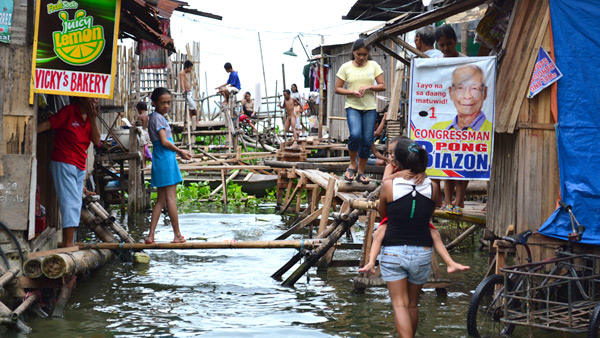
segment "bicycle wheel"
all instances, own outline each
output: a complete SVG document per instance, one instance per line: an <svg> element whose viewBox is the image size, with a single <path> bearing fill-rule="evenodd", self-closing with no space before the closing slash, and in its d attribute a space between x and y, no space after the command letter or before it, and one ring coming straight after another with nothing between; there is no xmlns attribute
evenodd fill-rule
<svg viewBox="0 0 600 338"><path fill-rule="evenodd" d="M504 276L499 274L495 274L487 277L478 285L471 299L467 313L467 331L470 336L477 337L498 336L498 334L509 335L514 329L514 324L504 325L500 320L504 315L504 304L502 294L504 290ZM509 289L512 287L509 283Z"/></svg>
<svg viewBox="0 0 600 338"><path fill-rule="evenodd" d="M598 303L595 308L590 317L588 329L587 338L596 338L598 337L598 333L600 326L600 303Z"/></svg>

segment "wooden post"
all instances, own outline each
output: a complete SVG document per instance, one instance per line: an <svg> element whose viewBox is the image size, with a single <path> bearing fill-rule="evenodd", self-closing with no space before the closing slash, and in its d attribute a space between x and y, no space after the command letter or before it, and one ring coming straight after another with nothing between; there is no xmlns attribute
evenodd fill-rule
<svg viewBox="0 0 600 338"><path fill-rule="evenodd" d="M277 206L281 206L282 204L284 190L282 189L287 185L286 180L287 180L286 169L279 169L278 172L276 196L277 198Z"/></svg>
<svg viewBox="0 0 600 338"><path fill-rule="evenodd" d="M301 177L300 177L296 186L291 194L289 194L289 190L291 187L292 180L290 179L289 183L289 187L287 192L286 195L286 201L284 205L281 210L282 215L287 209L291 203L295 195L299 193L299 189L301 192L301 188L305 183L305 179L306 181L304 174L301 174Z"/></svg>
<svg viewBox="0 0 600 338"><path fill-rule="evenodd" d="M377 211L369 210L367 213L367 221L363 243L362 253L360 261L360 267L364 266L370 259L370 252L372 244L373 239L374 225L377 215ZM359 277L363 278L368 277L368 273L359 273Z"/></svg>
<svg viewBox="0 0 600 338"><path fill-rule="evenodd" d="M121 214L125 214L125 190L126 184L128 184L125 179L124 162L124 160L120 160L119 163L120 169L120 173L119 178L120 188L119 192L120 194L120 198Z"/></svg>
<svg viewBox="0 0 600 338"><path fill-rule="evenodd" d="M286 202L286 204L288 200L289 202L289 197L292 190L291 189L293 182L292 183L292 178L288 176L288 183L287 188L285 193L285 197L284 199ZM283 211L283 208L282 209Z"/></svg>
<svg viewBox="0 0 600 338"><path fill-rule="evenodd" d="M329 215L335 191L336 179L330 176L328 183L325 197L323 202L323 210L320 221L318 230L318 234L322 233L326 229Z"/></svg>
<svg viewBox="0 0 600 338"><path fill-rule="evenodd" d="M404 68L403 66L395 71L394 82L391 95L390 102L386 118L387 121L396 121L398 118L398 112L399 108L402 89L402 85L404 74ZM393 136L399 136L398 134Z"/></svg>
<svg viewBox="0 0 600 338"><path fill-rule="evenodd" d="M319 99L320 97L319 106L319 110L318 117L319 115L318 137L320 138L324 137L323 136L322 128L324 116L324 102L323 91L324 81L323 83L324 76L323 61L324 63L323 40L323 36L321 36L320 56L319 65L319 82L320 86L319 91ZM328 130L328 134L331 135L331 134Z"/></svg>
<svg viewBox="0 0 600 338"><path fill-rule="evenodd" d="M143 180L141 170L141 158L138 156L140 148L138 140L138 130L136 126L129 128L129 152L130 156L129 160L129 169L127 182L128 200L127 199L128 207L128 211L129 215L143 211L144 205L144 196L142 188L143 184ZM120 175L125 175L122 171Z"/></svg>
<svg viewBox="0 0 600 338"><path fill-rule="evenodd" d="M285 70L284 64L282 62L282 72L283 84L283 88L286 89L286 85Z"/></svg>
<svg viewBox="0 0 600 338"><path fill-rule="evenodd" d="M59 294L58 298L53 310L52 317L64 317L64 309L71 295L73 290L76 286L77 282L77 276L73 275L64 278L64 282Z"/></svg>
<svg viewBox="0 0 600 338"><path fill-rule="evenodd" d="M304 179L302 177L301 182L302 180L302 185L301 185L297 194L296 204L295 213L297 215L301 214L300 213L301 204L302 200L302 194L304 190L306 190L306 183Z"/></svg>
<svg viewBox="0 0 600 338"><path fill-rule="evenodd" d="M222 197L225 208L226 211L227 209L227 183L225 177L225 170L221 170L221 176L223 188L223 197Z"/></svg>
<svg viewBox="0 0 600 338"><path fill-rule="evenodd" d="M438 261L437 262L437 257L434 252L431 257L431 263L430 278L432 278L435 284L439 284L438 283L441 278L441 272ZM436 293L438 296L447 294L445 288L436 287Z"/></svg>

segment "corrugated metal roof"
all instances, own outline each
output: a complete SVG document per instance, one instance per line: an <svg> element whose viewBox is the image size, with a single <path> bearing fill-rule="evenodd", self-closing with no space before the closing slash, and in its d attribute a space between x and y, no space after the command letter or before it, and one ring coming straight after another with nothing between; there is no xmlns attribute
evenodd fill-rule
<svg viewBox="0 0 600 338"><path fill-rule="evenodd" d="M131 38L137 41L141 39L147 40L164 48L175 53L174 41L167 35L163 34L160 27L160 19L170 19L174 10L211 18L221 20L221 16L203 12L187 7L189 3L175 0L124 0L122 3L120 29L120 37L125 38Z"/></svg>
<svg viewBox="0 0 600 338"><path fill-rule="evenodd" d="M353 20L389 21L401 15L406 14L410 16L418 15L428 9L423 5L421 0L386 0L382 1L372 0L358 0L351 8L347 15L343 16L342 19Z"/></svg>

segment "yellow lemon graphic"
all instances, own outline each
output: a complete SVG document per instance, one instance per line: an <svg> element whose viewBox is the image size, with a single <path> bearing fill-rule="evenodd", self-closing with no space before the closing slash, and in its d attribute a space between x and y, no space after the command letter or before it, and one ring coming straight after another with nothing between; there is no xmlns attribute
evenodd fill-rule
<svg viewBox="0 0 600 338"><path fill-rule="evenodd" d="M57 31L53 32L53 38L54 50L57 56L66 63L74 65L84 65L92 62L98 58L103 51L105 45L104 30L101 25L93 26L93 17L87 17L85 10L78 10L75 14L74 20L68 20L68 13L64 11L60 12L58 16L63 22L63 31Z"/></svg>
<svg viewBox="0 0 600 338"><path fill-rule="evenodd" d="M56 47L55 50L57 55L67 63L76 64L86 64L96 59L100 54L103 50L104 44L104 40L95 41L62 47Z"/></svg>

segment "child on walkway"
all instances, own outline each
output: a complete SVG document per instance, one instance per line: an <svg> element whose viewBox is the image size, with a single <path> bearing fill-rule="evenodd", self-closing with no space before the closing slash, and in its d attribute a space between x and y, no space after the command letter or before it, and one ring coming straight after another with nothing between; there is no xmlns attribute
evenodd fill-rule
<svg viewBox="0 0 600 338"><path fill-rule="evenodd" d="M414 180L415 185L421 185L427 176L424 172L415 175L410 169L399 170L395 165L394 149L399 140L408 139L405 137L396 137L388 142L388 152L389 162L384 171L384 175L382 180L382 184L389 180L396 178L402 178L408 180ZM453 273L459 271L469 270L470 268L454 261L448 252L441 238L439 231L430 223L430 232L433 242L435 250L446 264L448 273ZM368 272L374 275L374 271L375 262L380 251L383 238L387 228L387 218L383 218L375 232L368 263L362 268L358 272Z"/></svg>
<svg viewBox="0 0 600 338"><path fill-rule="evenodd" d="M193 157L190 153L175 146L172 138L171 129L164 116L170 111L171 105L171 94L169 90L165 88L159 87L154 90L151 95L152 104L155 108L155 112L150 115L148 125L149 135L153 145L153 162L151 174L151 186L157 188L157 201L153 208L149 233L145 240L146 245L154 243L155 230L163 208L166 206L170 218L174 233L174 239L171 243L184 243L185 239L180 232L178 218L176 199L176 187L178 183L182 182L182 179L176 157L176 152L184 159L188 160Z"/></svg>
<svg viewBox="0 0 600 338"><path fill-rule="evenodd" d="M298 132L296 128L296 116L294 110L294 103L299 101L297 99L291 98L291 94L289 90L285 89L284 92L284 100L279 105L279 107L285 110L284 133L287 133L291 131L293 135L293 141L292 148L295 149L299 147L297 142L298 138Z"/></svg>

